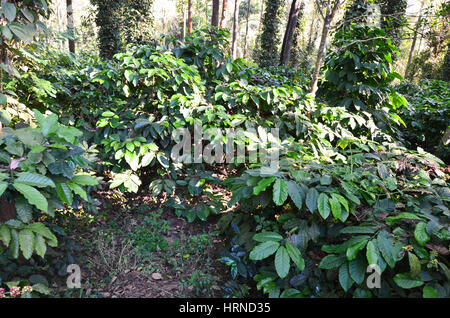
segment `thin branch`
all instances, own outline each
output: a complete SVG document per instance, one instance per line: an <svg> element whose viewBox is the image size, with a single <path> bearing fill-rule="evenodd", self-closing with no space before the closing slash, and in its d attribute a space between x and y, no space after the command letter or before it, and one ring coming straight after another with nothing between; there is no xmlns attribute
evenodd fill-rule
<svg viewBox="0 0 450 318"><path fill-rule="evenodd" d="M320 14L323 20L325 21L325 16L324 16L322 11L323 9L320 4L318 0L315 0L315 2L317 6L318 11Z"/></svg>

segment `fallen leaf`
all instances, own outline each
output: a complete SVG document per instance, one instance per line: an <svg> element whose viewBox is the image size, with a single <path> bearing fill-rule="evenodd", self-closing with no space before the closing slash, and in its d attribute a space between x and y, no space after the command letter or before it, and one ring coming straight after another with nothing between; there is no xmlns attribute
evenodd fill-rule
<svg viewBox="0 0 450 318"><path fill-rule="evenodd" d="M151 275L154 280L160 280L162 279L162 275L158 273L154 273Z"/></svg>

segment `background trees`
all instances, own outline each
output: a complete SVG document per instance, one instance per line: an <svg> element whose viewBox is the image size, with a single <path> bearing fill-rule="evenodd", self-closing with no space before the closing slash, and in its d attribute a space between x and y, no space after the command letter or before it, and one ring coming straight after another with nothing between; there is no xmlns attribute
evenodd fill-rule
<svg viewBox="0 0 450 318"><path fill-rule="evenodd" d="M278 48L281 41L280 36L282 16L283 16L285 8L285 0L265 1L265 10L262 23L262 31L260 36L257 41L258 41L259 48L256 52L256 60L260 66L271 66L279 64L279 58L280 54Z"/></svg>
<svg viewBox="0 0 450 318"><path fill-rule="evenodd" d="M401 74L407 74L411 79L414 73L421 72L428 75L442 73L438 66L433 69L432 65L443 64L446 59L446 35L448 15L442 14L437 18L440 7L446 2L439 0L341 0L338 7L333 6L338 2L321 0L308 2L288 0L267 1L263 0L252 0L238 1L220 0L203 1L197 0L180 0L126 1L119 5L121 0L113 2L115 6L101 7L102 0L91 0L92 4L98 2L95 19L99 28L98 39L103 56L113 56L106 51L117 52L129 43L148 43L159 34L175 35L180 40L192 30L208 24L230 29L233 56L250 58L262 65L291 65L307 67L312 65L312 84L320 74L320 66L326 53L330 48L329 44L336 28L356 23L379 25L385 30L386 34L400 50L398 55L394 56L395 66ZM92 29L80 26L80 14L78 1L75 5L75 36L89 40L80 43L80 50L89 46L92 50ZM61 33L70 34L70 29L64 19L58 18L58 28ZM55 15L51 15L52 19L65 10L66 0L63 7L56 5L63 0L54 0ZM296 23L301 5L303 9L303 17ZM336 8L331 24L327 23L333 12L333 8ZM84 13L83 21L88 21L88 13ZM119 19L110 18L119 14ZM68 38L68 42L73 48L73 44ZM79 0L84 3L90 0ZM434 63L426 63L427 59Z"/></svg>

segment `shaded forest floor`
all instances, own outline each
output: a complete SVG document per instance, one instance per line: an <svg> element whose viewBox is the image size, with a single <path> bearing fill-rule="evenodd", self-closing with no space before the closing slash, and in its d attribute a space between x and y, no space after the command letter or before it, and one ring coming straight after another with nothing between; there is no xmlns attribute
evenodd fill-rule
<svg viewBox="0 0 450 318"><path fill-rule="evenodd" d="M171 208L164 207L164 200L157 200L147 195L141 194L125 197L114 191L98 191L96 196L102 204L99 208L99 214L95 216L77 215L77 221L66 225L71 228L69 232L74 233L73 238L80 249L77 254L80 263L82 279L82 290L75 290L64 297L139 298L215 297L222 297L221 287L228 279L227 267L217 260L217 253L224 245L223 239L219 236L216 224L220 216L210 216L207 222L189 223L184 218L178 218ZM65 290L65 286L61 286L61 293Z"/></svg>

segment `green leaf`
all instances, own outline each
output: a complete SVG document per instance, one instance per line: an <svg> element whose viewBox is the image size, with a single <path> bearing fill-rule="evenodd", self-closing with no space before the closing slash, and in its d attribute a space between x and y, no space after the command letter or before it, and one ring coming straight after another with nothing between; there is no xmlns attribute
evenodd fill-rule
<svg viewBox="0 0 450 318"><path fill-rule="evenodd" d="M51 293L50 289L46 286L40 283L32 285L33 291L46 295L49 295Z"/></svg>
<svg viewBox="0 0 450 318"><path fill-rule="evenodd" d="M395 275L393 279L396 284L400 287L405 289L409 289L422 286L424 283L421 277L412 278L409 273L400 273L396 275Z"/></svg>
<svg viewBox="0 0 450 318"><path fill-rule="evenodd" d="M363 249L366 245L368 241L369 240L363 240L352 245L347 249L346 254L347 260L351 261L351 260L355 259L358 254L359 251Z"/></svg>
<svg viewBox="0 0 450 318"><path fill-rule="evenodd" d="M60 174L67 178L72 179L73 175L73 169L69 164L68 162L62 160L51 163L48 167L48 168L52 174Z"/></svg>
<svg viewBox="0 0 450 318"><path fill-rule="evenodd" d="M142 167L146 167L151 164L156 155L154 152L150 151L149 151L142 157L141 161L141 165Z"/></svg>
<svg viewBox="0 0 450 318"><path fill-rule="evenodd" d="M166 157L161 153L158 153L157 155L157 159L160 164L165 168L169 168L170 164Z"/></svg>
<svg viewBox="0 0 450 318"><path fill-rule="evenodd" d="M332 197L336 198L345 209L348 213L349 211L349 207L347 199L340 195L335 193L332 193Z"/></svg>
<svg viewBox="0 0 450 318"><path fill-rule="evenodd" d="M382 163L377 163L377 167L379 176L383 179L389 178L390 174L386 166Z"/></svg>
<svg viewBox="0 0 450 318"><path fill-rule="evenodd" d="M423 289L423 298L438 298L440 297L439 294L433 287L429 286L425 286Z"/></svg>
<svg viewBox="0 0 450 318"><path fill-rule="evenodd" d="M21 231L20 231L18 235L19 242L20 248L25 259L30 259L33 253L35 246L35 237L32 231L28 230L29 229L25 229Z"/></svg>
<svg viewBox="0 0 450 318"><path fill-rule="evenodd" d="M5 225L0 225L0 239L6 247L8 247L11 240L11 234L9 228Z"/></svg>
<svg viewBox="0 0 450 318"><path fill-rule="evenodd" d="M290 288L285 290L281 293L280 298L304 298L303 294L299 291L296 289Z"/></svg>
<svg viewBox="0 0 450 318"><path fill-rule="evenodd" d="M419 260L417 256L414 254L410 252L408 252L408 257L410 268L410 276L413 278L417 276L420 273L421 269L421 265Z"/></svg>
<svg viewBox="0 0 450 318"><path fill-rule="evenodd" d="M27 199L29 203L37 207L39 210L47 212L48 208L48 204L47 200L39 191L32 187L28 185L16 182L13 185L15 189L19 192Z"/></svg>
<svg viewBox="0 0 450 318"><path fill-rule="evenodd" d="M8 26L11 31L21 40L27 44L31 44L34 38L35 32L33 25L23 25L16 23L18 24L12 24Z"/></svg>
<svg viewBox="0 0 450 318"><path fill-rule="evenodd" d="M333 269L338 267L343 264L346 260L346 259L345 255L338 255L340 256L334 255L328 255L322 259L319 265L319 268L322 269Z"/></svg>
<svg viewBox="0 0 450 318"><path fill-rule="evenodd" d="M426 231L426 223L422 222L421 222L417 224L414 231L414 236L417 242L422 246L424 246L430 239L430 237Z"/></svg>
<svg viewBox="0 0 450 318"><path fill-rule="evenodd" d="M296 206L300 211L302 210L303 202L303 196L302 198L303 191L302 189L296 182L292 181L288 181L287 184L288 189L288 193L290 197Z"/></svg>
<svg viewBox="0 0 450 318"><path fill-rule="evenodd" d="M262 242L273 241L275 242L280 241L284 238L281 235L275 232L267 232L269 231L265 232L259 233L253 236L253 240L257 241L258 242Z"/></svg>
<svg viewBox="0 0 450 318"><path fill-rule="evenodd" d="M19 255L19 239L17 231L15 229L11 229L10 235L11 233L11 239L9 247L13 258L17 259Z"/></svg>
<svg viewBox="0 0 450 318"><path fill-rule="evenodd" d="M126 161L129 165L132 170L135 171L139 168L139 156L137 155L133 152L126 151L125 155L125 159Z"/></svg>
<svg viewBox="0 0 450 318"><path fill-rule="evenodd" d="M390 225L394 225L395 224L399 221L404 219L421 220L425 220L415 214L407 212L403 212L396 216L391 216L386 218L386 224Z"/></svg>
<svg viewBox="0 0 450 318"><path fill-rule="evenodd" d="M349 262L349 270L351 278L359 285L363 283L365 274L366 273L367 265L363 256L359 254L356 258Z"/></svg>
<svg viewBox="0 0 450 318"><path fill-rule="evenodd" d="M273 254L278 250L279 246L280 246L278 242L268 241L270 242L265 242L260 244L253 248L253 249L250 253L249 258L252 260L261 260L266 258Z"/></svg>
<svg viewBox="0 0 450 318"><path fill-rule="evenodd" d="M278 250L275 256L275 267L278 274L280 278L284 278L288 275L290 267L290 258L288 253L285 247L281 246Z"/></svg>
<svg viewBox="0 0 450 318"><path fill-rule="evenodd" d="M42 235L38 234L36 234L35 239L35 250L37 254L43 258L44 258L47 248L45 241L45 240Z"/></svg>
<svg viewBox="0 0 450 318"><path fill-rule="evenodd" d="M367 260L369 265L374 265L378 264L378 250L376 246L376 240L375 243L372 240L368 242L366 248L366 254Z"/></svg>
<svg viewBox="0 0 450 318"><path fill-rule="evenodd" d="M74 175L72 179L72 183L73 182L80 185L93 186L98 185L98 183L97 179L89 175L81 174L79 175Z"/></svg>
<svg viewBox="0 0 450 318"><path fill-rule="evenodd" d="M70 188L67 184L68 183L57 183L56 186L56 190L59 197L63 202L70 206L72 205L73 201L73 194Z"/></svg>
<svg viewBox="0 0 450 318"><path fill-rule="evenodd" d="M80 186L76 184L68 182L67 184L72 191L76 194L80 196L83 200L88 201L89 201L87 195L86 191Z"/></svg>
<svg viewBox="0 0 450 318"><path fill-rule="evenodd" d="M312 214L317 208L317 204L319 195L318 191L314 188L310 188L307 193L306 198L306 205L311 212Z"/></svg>
<svg viewBox="0 0 450 318"><path fill-rule="evenodd" d="M32 231L41 235L45 238L49 240L48 244L52 247L56 247L58 243L56 236L42 223L38 222L36 222L27 226L26 228Z"/></svg>
<svg viewBox="0 0 450 318"><path fill-rule="evenodd" d="M317 202L319 213L322 217L324 219L326 219L330 214L329 198L325 193L321 193L318 197Z"/></svg>
<svg viewBox="0 0 450 318"><path fill-rule="evenodd" d="M8 186L8 184L4 182L0 182L0 196L3 195L3 194L7 188Z"/></svg>
<svg viewBox="0 0 450 318"><path fill-rule="evenodd" d="M335 219L339 219L341 215L341 206L339 201L336 196L331 196L333 197L329 198L329 201L331 208L332 213Z"/></svg>
<svg viewBox="0 0 450 318"><path fill-rule="evenodd" d="M25 223L29 223L32 219L32 207L24 198L20 197L16 199L15 206L18 217L21 221Z"/></svg>
<svg viewBox="0 0 450 318"><path fill-rule="evenodd" d="M258 195L274 182L276 178L274 177L268 177L270 178L265 178L259 181L257 185L258 186L255 186L253 191L254 195Z"/></svg>
<svg viewBox="0 0 450 318"><path fill-rule="evenodd" d="M291 259L296 265L300 271L303 271L305 267L305 263L300 251L297 247L293 245L289 242L286 242L286 249Z"/></svg>
<svg viewBox="0 0 450 318"><path fill-rule="evenodd" d="M350 289L354 282L350 275L349 271L348 264L346 261L339 269L339 280L340 284L344 290L345 291L347 292Z"/></svg>
<svg viewBox="0 0 450 318"><path fill-rule="evenodd" d="M392 244L384 234L383 236L381 232L377 238L378 247L381 252L382 255L387 264L392 268L394 268L395 264L395 259L393 253L394 247Z"/></svg>
<svg viewBox="0 0 450 318"><path fill-rule="evenodd" d="M283 205L283 204L286 200L288 196L288 189L287 185L284 181L284 180L278 178L275 182L273 186L273 200L276 205L279 206Z"/></svg>
<svg viewBox="0 0 450 318"><path fill-rule="evenodd" d="M332 177L328 175L324 176L323 175L320 179L320 184L326 186L331 185L332 183Z"/></svg>
<svg viewBox="0 0 450 318"><path fill-rule="evenodd" d="M3 2L2 0L3 12L4 14L6 19L10 22L12 22L15 20L17 12L17 10L14 4L9 2Z"/></svg>
<svg viewBox="0 0 450 318"><path fill-rule="evenodd" d="M16 182L18 182L32 186L41 188L50 187L55 188L55 183L49 178L43 175L32 173L26 172L20 174L19 178L16 179Z"/></svg>

